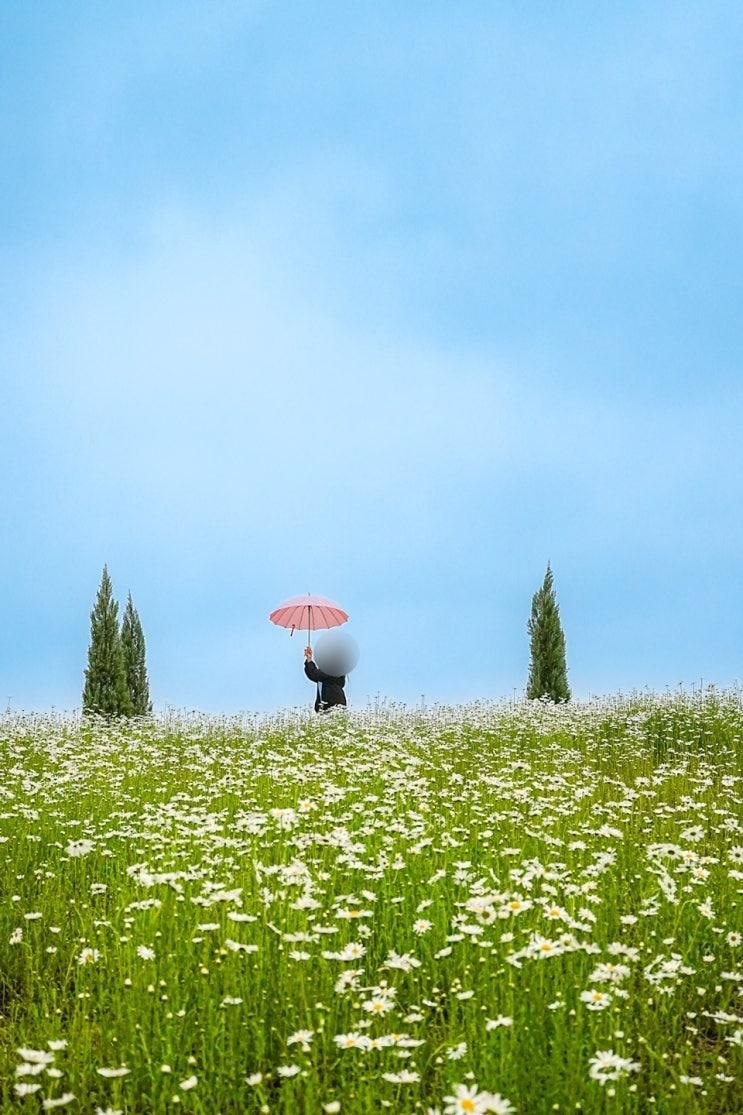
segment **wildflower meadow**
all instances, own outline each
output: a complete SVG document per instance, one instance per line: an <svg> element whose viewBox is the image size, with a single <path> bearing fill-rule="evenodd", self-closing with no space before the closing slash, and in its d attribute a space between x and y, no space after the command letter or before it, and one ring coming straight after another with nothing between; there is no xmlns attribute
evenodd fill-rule
<svg viewBox="0 0 743 1115"><path fill-rule="evenodd" d="M392 705L314 717L303 712L233 718L175 714L118 721L94 717L6 714L0 721L0 1112L122 1113L399 1113L722 1113L743 1111L743 699L739 690L638 694L562 704L539 700L413 710Z"/></svg>

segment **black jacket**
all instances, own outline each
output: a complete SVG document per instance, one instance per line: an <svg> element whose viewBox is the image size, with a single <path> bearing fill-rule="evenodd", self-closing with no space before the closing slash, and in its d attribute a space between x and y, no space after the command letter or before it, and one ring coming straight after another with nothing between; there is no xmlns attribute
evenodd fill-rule
<svg viewBox="0 0 743 1115"><path fill-rule="evenodd" d="M345 676L335 677L328 675L318 668L313 660L305 660L304 669L307 677L312 681L321 683L320 693L315 700L314 708L317 713L321 707L326 708L336 705L347 705L343 687L345 683Z"/></svg>

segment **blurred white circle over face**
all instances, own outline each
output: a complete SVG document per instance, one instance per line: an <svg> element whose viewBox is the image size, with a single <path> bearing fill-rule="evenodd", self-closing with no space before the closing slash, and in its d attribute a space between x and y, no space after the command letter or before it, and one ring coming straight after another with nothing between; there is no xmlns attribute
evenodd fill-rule
<svg viewBox="0 0 743 1115"><path fill-rule="evenodd" d="M317 665L325 673L334 677L344 676L351 672L359 660L359 648L353 637L344 632L332 630L325 633L316 641L314 656Z"/></svg>

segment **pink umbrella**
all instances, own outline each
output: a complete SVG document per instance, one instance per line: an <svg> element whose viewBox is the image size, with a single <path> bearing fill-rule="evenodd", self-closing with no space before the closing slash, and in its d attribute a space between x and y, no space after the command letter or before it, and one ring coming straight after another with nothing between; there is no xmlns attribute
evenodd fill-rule
<svg viewBox="0 0 743 1115"><path fill-rule="evenodd" d="M303 596L292 597L269 614L269 621L285 628L291 628L292 637L295 630L307 627L309 643L312 630L325 629L340 625L347 621L349 617L338 605L324 597L308 593Z"/></svg>

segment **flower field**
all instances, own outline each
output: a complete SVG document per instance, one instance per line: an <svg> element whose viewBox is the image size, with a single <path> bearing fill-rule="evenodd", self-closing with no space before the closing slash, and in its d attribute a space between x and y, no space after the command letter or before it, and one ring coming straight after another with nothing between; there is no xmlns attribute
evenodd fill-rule
<svg viewBox="0 0 743 1115"><path fill-rule="evenodd" d="M176 716L117 723L52 716L5 716L0 722L0 1112L160 1113L394 1113L739 1112L743 1109L743 705L739 691L632 696L554 706L546 702L485 702L421 711L390 708L252 718Z"/></svg>

